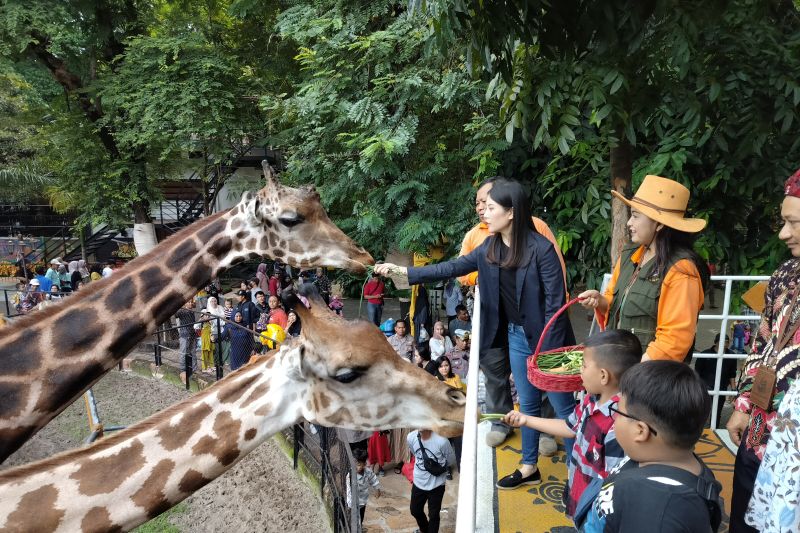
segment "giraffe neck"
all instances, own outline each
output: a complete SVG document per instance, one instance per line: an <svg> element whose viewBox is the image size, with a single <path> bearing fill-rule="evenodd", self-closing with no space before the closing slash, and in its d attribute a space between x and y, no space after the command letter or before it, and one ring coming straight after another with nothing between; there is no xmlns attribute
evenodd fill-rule
<svg viewBox="0 0 800 533"><path fill-rule="evenodd" d="M240 205L228 211L213 215L185 229L117 272L109 279L93 283L59 303L20 320L18 324L0 331L0 463L98 380L149 334L166 321L190 298L212 278L233 264L269 251L271 242L280 243L272 234L258 238L245 230L245 208Z"/></svg>
<svg viewBox="0 0 800 533"><path fill-rule="evenodd" d="M229 469L239 460L268 438L300 418L303 393L301 382L292 378L290 370L301 349L296 343L239 370L202 392L94 445L0 473L0 529L36 531L86 531L129 530L170 508Z"/></svg>

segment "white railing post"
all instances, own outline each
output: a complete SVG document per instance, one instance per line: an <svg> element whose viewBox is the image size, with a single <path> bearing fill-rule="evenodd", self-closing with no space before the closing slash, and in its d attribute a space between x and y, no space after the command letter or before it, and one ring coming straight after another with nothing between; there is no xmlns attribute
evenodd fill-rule
<svg viewBox="0 0 800 533"><path fill-rule="evenodd" d="M462 441L462 453L459 486L456 526L456 533L471 533L475 532L476 518L477 457L478 435L477 427L478 421L478 406L477 397L479 377L480 329L481 312L480 293L476 285L473 311L470 354L467 379L467 402L465 412L464 429Z"/></svg>

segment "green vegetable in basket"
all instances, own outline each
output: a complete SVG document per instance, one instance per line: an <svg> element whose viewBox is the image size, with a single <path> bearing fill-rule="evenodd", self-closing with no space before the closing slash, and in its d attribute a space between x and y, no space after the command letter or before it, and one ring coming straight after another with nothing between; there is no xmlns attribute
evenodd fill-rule
<svg viewBox="0 0 800 533"><path fill-rule="evenodd" d="M572 350L570 351L549 353L540 355L537 360L538 367L542 371L550 374L563 375L574 375L580 373L583 358L583 354L582 350Z"/></svg>

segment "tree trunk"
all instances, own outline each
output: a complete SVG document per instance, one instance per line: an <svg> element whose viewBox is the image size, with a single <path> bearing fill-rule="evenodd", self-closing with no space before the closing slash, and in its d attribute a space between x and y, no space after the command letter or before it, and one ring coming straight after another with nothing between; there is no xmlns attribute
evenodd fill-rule
<svg viewBox="0 0 800 533"><path fill-rule="evenodd" d="M617 147L611 148L610 153L611 181L612 189L629 198L631 192L632 170L632 162L631 147L629 143L623 140ZM621 201L612 197L611 264L613 268L624 246L628 244L629 240L626 224L630 215L629 208Z"/></svg>
<svg viewBox="0 0 800 533"><path fill-rule="evenodd" d="M154 225L149 212L149 203L140 201L133 204L134 218L134 226L133 233L134 245L139 256L146 254L157 245L157 239Z"/></svg>

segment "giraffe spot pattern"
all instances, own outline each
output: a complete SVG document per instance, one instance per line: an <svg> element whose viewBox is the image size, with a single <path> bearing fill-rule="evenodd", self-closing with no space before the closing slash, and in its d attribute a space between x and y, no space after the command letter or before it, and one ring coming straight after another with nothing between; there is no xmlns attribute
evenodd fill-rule
<svg viewBox="0 0 800 533"><path fill-rule="evenodd" d="M114 524L111 520L109 511L104 507L96 506L89 510L84 517L81 523L81 530L83 533L96 532L119 532L123 531L121 526Z"/></svg>
<svg viewBox="0 0 800 533"><path fill-rule="evenodd" d="M131 497L131 501L136 505L145 509L149 518L154 517L170 508L171 504L166 495L166 485L170 475L175 467L175 462L169 459L161 459L156 465L140 489Z"/></svg>
<svg viewBox="0 0 800 533"><path fill-rule="evenodd" d="M159 436L161 444L167 451L173 451L184 445L200 428L203 422L213 411L211 407L206 403L202 402L189 409L175 426L164 426L159 432Z"/></svg>
<svg viewBox="0 0 800 533"><path fill-rule="evenodd" d="M172 290L162 297L153 305L152 305L150 314L154 319L156 323L161 324L168 321L169 319L185 301L186 299L181 293L175 290Z"/></svg>
<svg viewBox="0 0 800 533"><path fill-rule="evenodd" d="M58 368L49 370L40 381L47 384L48 394L43 394L36 404L35 409L44 412L57 414L74 401L85 389L87 384L91 384L105 374L106 370L100 362L83 362L76 364L70 364L63 360Z"/></svg>
<svg viewBox="0 0 800 533"><path fill-rule="evenodd" d="M145 447L140 440L134 440L129 447L123 448L113 455L82 461L77 471L69 476L78 482L79 490L83 495L90 496L109 493L116 489L130 476L141 469L147 463L143 453Z"/></svg>
<svg viewBox="0 0 800 533"><path fill-rule="evenodd" d="M327 409L330 405L330 398L323 392L321 392L317 394L317 395L319 399L319 404L323 410L327 410Z"/></svg>
<svg viewBox="0 0 800 533"><path fill-rule="evenodd" d="M199 230L196 234L201 243L205 243L210 241L214 238L224 233L227 222L223 217L209 224L205 227Z"/></svg>
<svg viewBox="0 0 800 533"><path fill-rule="evenodd" d="M245 432L244 439L247 441L253 440L257 434L257 430L254 428L250 428Z"/></svg>
<svg viewBox="0 0 800 533"><path fill-rule="evenodd" d="M146 335L146 325L140 318L129 318L120 321L115 324L113 339L108 348L111 353L117 357L122 357L135 347Z"/></svg>
<svg viewBox="0 0 800 533"><path fill-rule="evenodd" d="M189 469L184 475L179 483L178 487L180 491L187 494L191 494L198 490L202 487L209 483L212 479L207 478L195 469Z"/></svg>
<svg viewBox="0 0 800 533"><path fill-rule="evenodd" d="M203 261L197 261L192 264L191 269L183 278L187 285L195 288L199 288L206 284L210 280L212 273L212 267L207 263Z"/></svg>
<svg viewBox="0 0 800 533"><path fill-rule="evenodd" d="M243 403L241 407L245 408L254 402L266 395L270 388L269 383L262 383L255 388Z"/></svg>
<svg viewBox="0 0 800 533"><path fill-rule="evenodd" d="M133 279L130 277L125 277L112 286L110 291L108 291L103 303L108 310L113 313L118 313L126 310L130 308L134 302L137 292Z"/></svg>
<svg viewBox="0 0 800 533"><path fill-rule="evenodd" d="M169 284L170 279L162 270L159 266L153 266L143 270L139 273L140 301L150 301L157 297L165 287Z"/></svg>
<svg viewBox="0 0 800 533"><path fill-rule="evenodd" d="M0 349L0 375L8 376L11 375L28 375L36 369L42 364L41 350L39 348L40 340L40 335L32 330L25 330L14 339L8 342ZM0 390L0 398L3 398L8 394L4 391Z"/></svg>
<svg viewBox="0 0 800 533"><path fill-rule="evenodd" d="M24 495L14 511L9 515L5 525L5 531L52 531L56 529L66 513L56 507L58 491L54 485L48 484Z"/></svg>
<svg viewBox="0 0 800 533"><path fill-rule="evenodd" d="M211 245L208 249L209 253L215 257L220 258L226 255L230 251L233 246L233 240L229 237L225 236L218 239L214 242Z"/></svg>
<svg viewBox="0 0 800 533"><path fill-rule="evenodd" d="M238 381L236 387L223 388L218 396L218 401L223 404L236 402L260 376L254 374Z"/></svg>
<svg viewBox="0 0 800 533"><path fill-rule="evenodd" d="M54 324L52 333L57 342L59 356L83 355L86 350L92 347L105 331L105 327L96 309L92 308L76 308L61 314Z"/></svg>
<svg viewBox="0 0 800 533"><path fill-rule="evenodd" d="M168 256L166 259L166 266L173 271L178 271L187 266L198 252L198 246L194 239L186 239L176 246ZM146 281L147 277L144 278Z"/></svg>
<svg viewBox="0 0 800 533"><path fill-rule="evenodd" d="M26 404L28 395L29 383L3 383L0 389L0 418L7 419L21 414Z"/></svg>
<svg viewBox="0 0 800 533"><path fill-rule="evenodd" d="M208 454L213 456L224 466L229 466L241 455L237 445L241 426L241 422L233 418L229 412L223 412L218 414L214 422L213 429L217 437L213 438L208 435L201 438L195 445L192 450L195 455L199 455Z"/></svg>

